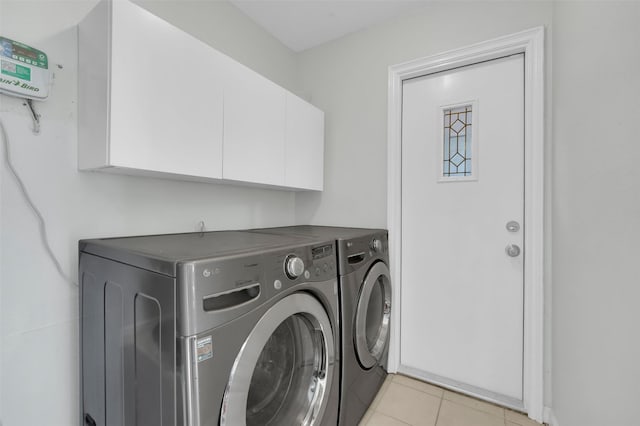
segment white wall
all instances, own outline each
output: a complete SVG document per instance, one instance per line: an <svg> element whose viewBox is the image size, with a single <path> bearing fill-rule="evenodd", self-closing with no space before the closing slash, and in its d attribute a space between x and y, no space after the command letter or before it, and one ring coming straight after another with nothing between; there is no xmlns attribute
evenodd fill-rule
<svg viewBox="0 0 640 426"><path fill-rule="evenodd" d="M36 106L43 119L40 136L33 135L26 109L19 100L0 95L0 118L5 125L11 144L11 157L47 221L51 243L65 270L76 279L78 239L103 236L194 231L199 221L204 220L208 229L230 229L291 224L294 220L294 194L290 192L224 185L206 184L78 172L77 167L77 97L77 38L74 26L95 2L22 1L12 2L1 0L0 34L33 45L47 52L56 75L50 99ZM41 245L34 216L27 207L3 161L0 178L0 355L0 421L3 426L43 425L66 426L77 424L78 377L78 293L76 288L63 281L57 274ZM212 10L204 9L200 20L192 19L194 31L207 39L209 22L229 20L235 23L235 36L217 41L217 47L234 54L246 51L253 68L290 88L295 85L290 63L276 63L272 58L287 58L287 50L283 46L264 42L270 37L232 10L215 6L216 17L205 18ZM177 9L163 3L162 7L167 19ZM253 49L262 49L261 55L256 55Z"/></svg>
<svg viewBox="0 0 640 426"><path fill-rule="evenodd" d="M628 426L640 424L640 275L637 267L640 257L640 142L636 130L640 109L638 99L640 95L640 2L557 2L554 7L553 99L554 111L553 154L554 158L553 311L553 407L559 426Z"/></svg>

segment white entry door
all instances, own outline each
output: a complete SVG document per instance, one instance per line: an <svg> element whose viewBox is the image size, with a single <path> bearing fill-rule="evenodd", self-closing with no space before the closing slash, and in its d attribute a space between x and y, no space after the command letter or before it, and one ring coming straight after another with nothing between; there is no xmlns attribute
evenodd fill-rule
<svg viewBox="0 0 640 426"><path fill-rule="evenodd" d="M401 369L442 384L494 400L510 402L522 401L523 351L523 289L524 169L524 58L521 54L405 81L403 85L402 134L402 232Z"/></svg>

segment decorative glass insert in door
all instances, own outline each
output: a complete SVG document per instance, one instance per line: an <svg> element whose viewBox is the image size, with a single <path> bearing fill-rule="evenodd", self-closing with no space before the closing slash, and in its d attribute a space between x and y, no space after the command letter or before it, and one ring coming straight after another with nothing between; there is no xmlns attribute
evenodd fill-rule
<svg viewBox="0 0 640 426"><path fill-rule="evenodd" d="M472 175L472 104L459 106L451 108L443 109L443 159L442 176L446 178L457 177L468 177Z"/></svg>

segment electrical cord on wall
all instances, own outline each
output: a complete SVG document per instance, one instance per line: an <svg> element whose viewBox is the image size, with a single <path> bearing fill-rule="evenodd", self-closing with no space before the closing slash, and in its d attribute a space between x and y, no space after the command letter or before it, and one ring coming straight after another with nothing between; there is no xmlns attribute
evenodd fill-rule
<svg viewBox="0 0 640 426"><path fill-rule="evenodd" d="M44 247L48 255L52 261L60 276L67 282L73 286L77 287L79 285L67 275L62 268L60 263L53 252L48 239L45 221L41 213L34 203L29 194L24 183L18 174L11 161L8 136L1 118L0 120L0 132L3 140L5 156L5 161L9 170L15 179L18 187L28 205L35 215L38 221L41 240Z"/></svg>

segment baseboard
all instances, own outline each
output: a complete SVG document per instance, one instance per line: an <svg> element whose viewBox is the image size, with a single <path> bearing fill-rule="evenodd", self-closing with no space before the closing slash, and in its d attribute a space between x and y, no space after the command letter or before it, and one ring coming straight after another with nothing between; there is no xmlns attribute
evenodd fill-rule
<svg viewBox="0 0 640 426"><path fill-rule="evenodd" d="M544 407L544 412L543 414L544 422L550 426L560 426L558 422L552 409L552 408L548 407Z"/></svg>

